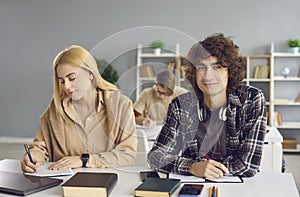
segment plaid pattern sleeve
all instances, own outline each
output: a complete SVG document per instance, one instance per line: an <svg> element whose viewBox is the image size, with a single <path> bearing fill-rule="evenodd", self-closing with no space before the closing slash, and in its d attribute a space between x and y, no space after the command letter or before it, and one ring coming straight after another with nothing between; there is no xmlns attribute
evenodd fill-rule
<svg viewBox="0 0 300 197"><path fill-rule="evenodd" d="M265 99L262 91L250 86L243 86L234 94L230 94L228 98L227 111L227 128L226 132L227 142L227 156L220 161L227 167L232 174L248 177L254 176L259 167L261 159L267 121L266 120L266 114ZM186 175L190 175L189 169L194 162L205 160L200 154L199 149L201 145L194 137L198 130L199 121L197 112L198 108L196 103L199 101L188 94L184 94L174 99L170 105L165 120L164 125L151 150L148 154L148 162L151 168L165 172L169 172Z"/></svg>
<svg viewBox="0 0 300 197"><path fill-rule="evenodd" d="M189 175L189 169L193 162L196 162L188 155L183 155L182 153L187 146L191 146L191 140L188 136L193 136L192 134L197 131L197 127L194 127L192 123L196 119L195 113L190 110L193 105L189 99L187 99L188 95L189 94L185 94L176 98L175 98L169 106L165 121L161 131L147 157L150 167L156 170L167 172L171 172L179 174ZM197 147L197 144L194 145Z"/></svg>
<svg viewBox="0 0 300 197"><path fill-rule="evenodd" d="M266 114L265 99L263 93L255 88L246 86L240 90L240 94L238 98L239 99L232 97L231 100L241 101L241 105L234 108L229 108L228 119L228 127L227 134L229 156L222 162L229 170L233 174L234 174L246 177L250 177L255 175L259 167L261 159L267 122L266 118Z"/></svg>

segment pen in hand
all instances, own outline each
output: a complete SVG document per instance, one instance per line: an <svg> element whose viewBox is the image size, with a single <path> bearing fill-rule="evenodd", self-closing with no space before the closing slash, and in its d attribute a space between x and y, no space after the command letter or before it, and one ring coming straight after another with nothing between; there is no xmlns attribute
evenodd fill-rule
<svg viewBox="0 0 300 197"><path fill-rule="evenodd" d="M32 158L30 151L27 144L24 144L24 147L28 156L31 163L35 164L35 163Z"/></svg>

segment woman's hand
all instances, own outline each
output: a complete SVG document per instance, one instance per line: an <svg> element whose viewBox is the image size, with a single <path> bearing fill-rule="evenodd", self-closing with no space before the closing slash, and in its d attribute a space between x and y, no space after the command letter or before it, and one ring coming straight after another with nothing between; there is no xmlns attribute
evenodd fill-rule
<svg viewBox="0 0 300 197"><path fill-rule="evenodd" d="M82 161L80 156L66 156L68 157L64 157L50 166L49 167L50 170L58 170L68 168L77 168L82 167Z"/></svg>
<svg viewBox="0 0 300 197"><path fill-rule="evenodd" d="M23 172L33 173L36 172L37 168L40 166L39 162L33 159L34 163L34 164L30 162L29 157L26 155L24 155L23 160L21 162L21 168Z"/></svg>
<svg viewBox="0 0 300 197"><path fill-rule="evenodd" d="M221 163L214 160L205 160L207 161L202 161L193 163L188 171L192 174L198 177L202 177L207 178L214 179L224 175L225 174L229 174L229 170Z"/></svg>

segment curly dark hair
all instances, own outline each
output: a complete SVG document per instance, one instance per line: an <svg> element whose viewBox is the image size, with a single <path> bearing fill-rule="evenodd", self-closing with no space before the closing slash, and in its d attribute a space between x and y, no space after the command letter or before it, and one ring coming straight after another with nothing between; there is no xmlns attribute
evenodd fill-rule
<svg viewBox="0 0 300 197"><path fill-rule="evenodd" d="M215 34L208 37L202 41L195 44L190 50L187 57L187 69L185 75L186 78L190 83L198 98L202 98L202 92L197 85L196 80L196 69L194 65L199 64L200 60L206 59L212 56L216 57L222 66L228 68L228 76L227 95L233 92L240 86L245 75L246 59L239 54L239 47L235 44L233 42L230 38L226 37L222 34Z"/></svg>

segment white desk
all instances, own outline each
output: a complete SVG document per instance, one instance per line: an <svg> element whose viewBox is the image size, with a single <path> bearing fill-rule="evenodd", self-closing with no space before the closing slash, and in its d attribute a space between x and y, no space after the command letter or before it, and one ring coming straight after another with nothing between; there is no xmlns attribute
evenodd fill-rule
<svg viewBox="0 0 300 197"><path fill-rule="evenodd" d="M265 135L265 141L260 168L261 171L266 172L281 172L282 170L282 144L283 138L277 128L273 127L269 127L266 129L270 131Z"/></svg>
<svg viewBox="0 0 300 197"><path fill-rule="evenodd" d="M205 197L208 196L208 187L214 185L219 187L220 197L284 197L282 196L291 197L300 197L296 187L292 174L288 173L276 173L262 172L251 178L245 178L243 183L214 183L216 184L208 183L204 183L204 188L202 192L201 196ZM134 190L141 182L139 175L139 171L148 169L144 167L123 167L114 169L84 168L77 169L74 171L102 172L114 172L118 174L118 182L110 195L112 197L125 197L134 196ZM12 171L21 173L19 161L15 160L0 160L0 170ZM50 197L58 196L62 196L63 192L61 186L58 186L53 188L29 195L31 197L52 196ZM180 188L178 188L176 192L171 196L174 197L178 196ZM0 196L12 196L1 193L0 193ZM61 177L65 181L70 177Z"/></svg>

